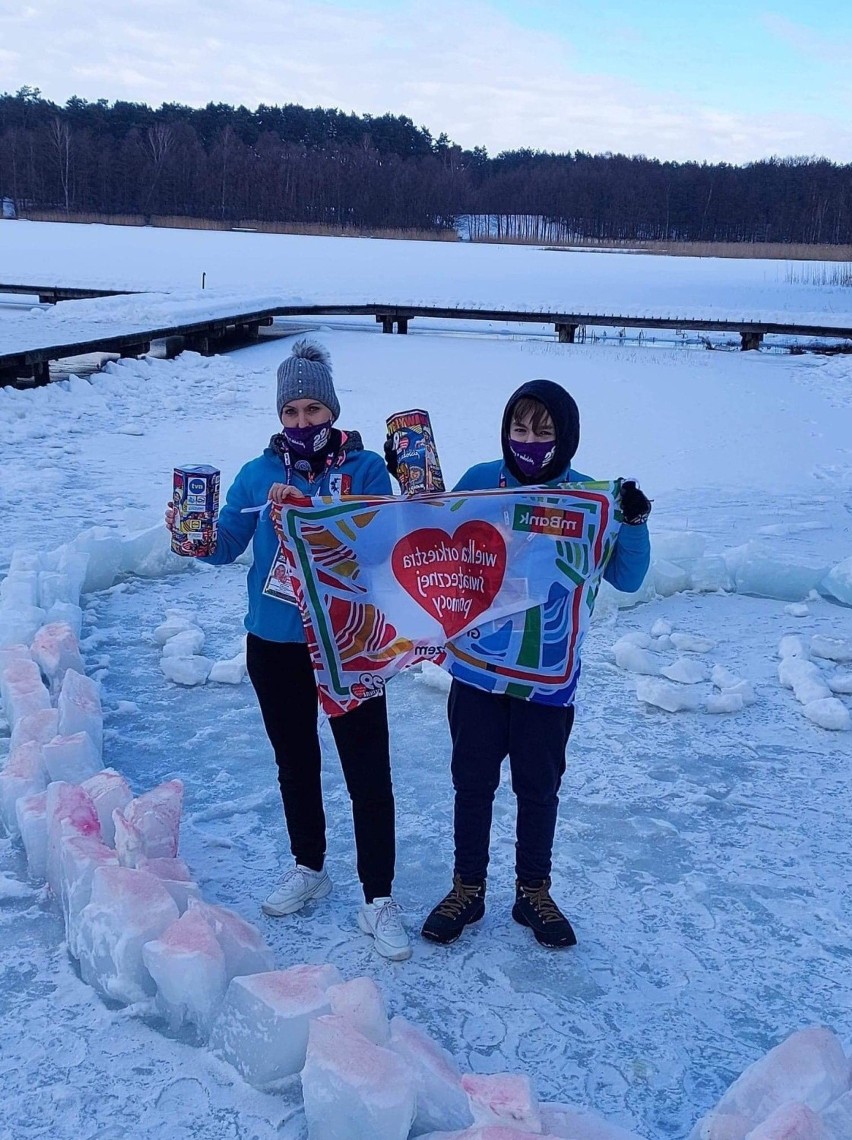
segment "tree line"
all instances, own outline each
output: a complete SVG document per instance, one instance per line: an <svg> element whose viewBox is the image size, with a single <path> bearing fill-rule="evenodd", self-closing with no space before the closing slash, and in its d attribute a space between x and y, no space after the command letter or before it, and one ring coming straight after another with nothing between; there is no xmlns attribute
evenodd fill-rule
<svg viewBox="0 0 852 1140"><path fill-rule="evenodd" d="M173 103L154 109L142 103L71 98L62 107L42 97L38 89L24 87L15 94L0 94L0 198L12 199L19 212L60 209L70 217L81 213L186 216L236 223L245 220L359 229L462 230L469 237L619 241L643 240L852 243L852 167L817 158L773 158L742 165L660 161L640 155L574 153L556 154L521 148L490 157L484 148L464 149L399 115L355 115L332 109L260 105L254 110L219 103L197 109Z"/></svg>

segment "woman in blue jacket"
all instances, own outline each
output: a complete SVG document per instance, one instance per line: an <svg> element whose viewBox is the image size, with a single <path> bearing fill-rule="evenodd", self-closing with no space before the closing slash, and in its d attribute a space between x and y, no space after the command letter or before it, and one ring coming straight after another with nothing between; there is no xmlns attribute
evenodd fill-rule
<svg viewBox="0 0 852 1140"><path fill-rule="evenodd" d="M273 573L279 543L268 512L255 509L271 500L279 503L330 494L391 494L391 485L381 457L364 449L358 432L342 432L333 426L340 413L328 355L322 347L300 340L277 370L277 409L282 427L260 456L248 462L238 473L219 517L215 553L201 560L218 565L232 562L253 542L253 561L248 573L247 666L277 763L284 813L295 863L261 906L267 916L284 916L329 893L332 883L325 868L326 824L323 808L316 686L301 617L285 574ZM394 800L391 780L386 702L383 694L330 721L352 805L358 870L365 900L357 916L360 928L374 938L377 951L386 958L401 960L411 955L409 941L391 894L395 860Z"/></svg>
<svg viewBox="0 0 852 1140"><path fill-rule="evenodd" d="M580 662L558 692L534 690L526 701L499 691L486 691L457 677L453 679L447 708L452 744L455 861L452 891L429 914L421 931L425 938L442 943L455 942L466 926L483 918L493 801L503 760L509 755L513 790L517 800L515 921L531 928L539 943L553 948L575 945L575 931L550 894L552 852L557 815L559 786L565 769L565 753L574 718L574 697ZM477 465L467 471L454 491L541 486L590 481L570 466L579 442L579 412L571 394L549 380L536 380L519 387L505 407L501 431L502 459ZM632 480L622 482L620 507L624 521L603 577L620 590L633 592L641 586L649 565L650 549L647 525L650 503ZM541 629L549 625L549 603L542 607Z"/></svg>

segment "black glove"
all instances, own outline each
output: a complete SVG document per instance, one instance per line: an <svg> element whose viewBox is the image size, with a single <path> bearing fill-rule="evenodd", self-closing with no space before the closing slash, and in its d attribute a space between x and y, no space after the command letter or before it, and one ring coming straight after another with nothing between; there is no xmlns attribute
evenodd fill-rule
<svg viewBox="0 0 852 1140"><path fill-rule="evenodd" d="M620 504L624 523L628 525L639 525L647 522L652 508L652 501L648 499L640 489L638 483L635 479L623 479L620 486Z"/></svg>
<svg viewBox="0 0 852 1140"><path fill-rule="evenodd" d="M388 436L383 446L386 467L390 475L394 478L398 478L398 458L396 450L394 447L392 437Z"/></svg>

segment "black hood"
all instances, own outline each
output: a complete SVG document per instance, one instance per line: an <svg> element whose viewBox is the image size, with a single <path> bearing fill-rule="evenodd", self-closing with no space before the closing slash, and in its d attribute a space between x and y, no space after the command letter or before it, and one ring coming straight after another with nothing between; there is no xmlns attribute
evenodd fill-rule
<svg viewBox="0 0 852 1140"><path fill-rule="evenodd" d="M521 484L541 484L551 481L567 469L576 453L579 443L579 410L573 398L564 388L552 381L544 379L537 379L524 384L513 393L506 405L503 416L501 432L501 441L504 460L507 468ZM556 435L554 456L541 474L536 476L527 476L520 470L508 445L513 407L523 397L535 399L545 406L553 421Z"/></svg>

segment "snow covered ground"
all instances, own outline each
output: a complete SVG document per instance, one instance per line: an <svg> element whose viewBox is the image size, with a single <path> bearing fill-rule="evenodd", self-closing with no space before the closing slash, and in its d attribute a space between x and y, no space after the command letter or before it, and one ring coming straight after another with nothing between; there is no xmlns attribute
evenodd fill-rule
<svg viewBox="0 0 852 1140"><path fill-rule="evenodd" d="M797 596L680 592L623 610L602 606L589 638L557 834L554 889L579 931L576 951L548 955L510 920L514 808L508 781L498 794L487 919L451 949L416 942L413 960L397 966L377 960L353 921L358 898L347 800L328 731L324 734L333 895L313 909L284 920L264 919L257 908L287 855L271 755L249 685L182 689L164 679L152 633L169 607L196 613L211 657L232 657L241 636L244 567L190 567L184 574L130 579L87 597L83 635L87 669L101 680L107 716L104 756L139 791L176 776L187 783L182 852L208 900L227 904L261 927L280 965L330 961L347 977L366 974L382 985L390 1010L423 1026L474 1072L526 1071L542 1099L584 1103L650 1140L683 1138L744 1068L798 1027L824 1022L852 1045L848 968L852 946L849 793L852 734L819 728L777 676L777 645L784 634L852 639L852 610L823 595L788 613ZM815 580L852 553L852 366L848 359L621 349L326 332L346 425L379 449L386 415L412 405L429 407L448 479L494 454L505 396L524 379L546 375L568 386L582 409L579 468L602 478L637 473L655 501L652 529L664 554L705 535L707 556L752 544L729 562L755 593L784 592L783 579ZM4 1089L1 1137L303 1137L299 1082L275 1094L254 1092L231 1070L138 1007L110 1008L79 980L63 949L61 919L43 894L30 890L19 846L0 838L0 1067ZM218 358L112 364L105 373L29 392L0 390L0 574L16 548L49 550L94 524L125 533L159 522L175 463L212 462L228 481L274 430L274 367L290 345L285 339ZM390 283L411 295L517 300L566 286L576 256L510 249L23 225L0 227L6 278L17 268L6 232L36 234L25 263L33 278L158 288L192 285L190 250L231 289L267 290L298 268L299 280L339 296ZM443 692L427 672L399 678L390 691L399 843L397 894L413 931L450 883L451 811ZM683 259L575 255L611 265L585 285L601 304L615 292L726 307L737 292L852 311L852 295L778 283L775 263L707 262L686 280ZM700 652L656 646L661 669L680 656L751 681L758 700L735 713L665 712L636 698L637 675L615 664L611 646L629 631L648 632L661 619L714 645ZM698 692L701 709L715 689L708 681L677 687ZM105 233L110 245L97 265L91 235ZM230 242L247 242L251 261L233 262ZM478 257L474 281L460 259Z"/></svg>

